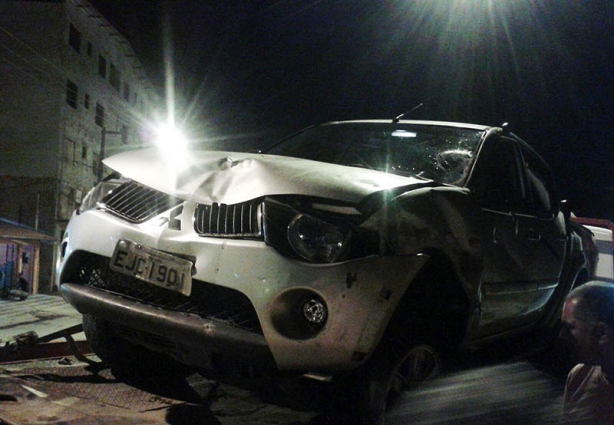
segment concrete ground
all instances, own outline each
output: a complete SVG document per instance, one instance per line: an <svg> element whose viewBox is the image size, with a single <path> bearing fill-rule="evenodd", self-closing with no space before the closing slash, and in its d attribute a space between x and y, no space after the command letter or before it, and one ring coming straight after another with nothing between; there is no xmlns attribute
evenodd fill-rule
<svg viewBox="0 0 614 425"><path fill-rule="evenodd" d="M17 335L32 331L36 332L39 338L81 323L81 314L72 307L59 295L34 294L29 296L26 300L21 301L16 298L0 299L0 346L11 340ZM72 336L76 340L86 340L82 332Z"/></svg>

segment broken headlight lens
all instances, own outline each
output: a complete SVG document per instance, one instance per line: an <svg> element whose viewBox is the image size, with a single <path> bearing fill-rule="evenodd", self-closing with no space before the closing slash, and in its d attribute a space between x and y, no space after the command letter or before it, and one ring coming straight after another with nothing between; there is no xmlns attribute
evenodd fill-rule
<svg viewBox="0 0 614 425"><path fill-rule="evenodd" d="M350 235L350 231L326 222L308 214L297 214L288 226L287 235L290 246L303 258L311 262L320 263L331 263L342 260L344 255L347 251Z"/></svg>
<svg viewBox="0 0 614 425"><path fill-rule="evenodd" d="M128 180L121 177L116 177L110 178L101 181L90 190L84 198L77 210L77 213L80 214L88 210L95 209L99 207L102 200L116 188L128 181Z"/></svg>

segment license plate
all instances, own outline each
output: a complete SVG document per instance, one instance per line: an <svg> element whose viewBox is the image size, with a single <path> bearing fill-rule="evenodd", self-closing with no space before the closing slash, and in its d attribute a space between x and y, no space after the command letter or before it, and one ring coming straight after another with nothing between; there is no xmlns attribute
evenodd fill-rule
<svg viewBox="0 0 614 425"><path fill-rule="evenodd" d="M128 240L120 240L117 244L110 262L111 269L124 274L135 277L151 284L184 294L190 296L192 283L191 278L192 262L176 256L147 247Z"/></svg>

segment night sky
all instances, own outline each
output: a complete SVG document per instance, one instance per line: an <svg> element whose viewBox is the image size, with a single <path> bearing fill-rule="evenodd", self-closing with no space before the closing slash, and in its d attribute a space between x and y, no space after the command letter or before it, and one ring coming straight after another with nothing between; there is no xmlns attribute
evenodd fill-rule
<svg viewBox="0 0 614 425"><path fill-rule="evenodd" d="M447 120L493 125L509 122L513 130L539 151L554 169L561 197L569 200L578 216L614 219L614 1L555 0L467 0L307 1L167 0L133 0L125 3L112 0L91 1L129 40L151 76L164 94L165 65L172 64L175 81L176 121L195 140L217 140L216 148L237 148L264 147L286 134L321 121L348 119L391 118L423 103L409 118Z"/></svg>

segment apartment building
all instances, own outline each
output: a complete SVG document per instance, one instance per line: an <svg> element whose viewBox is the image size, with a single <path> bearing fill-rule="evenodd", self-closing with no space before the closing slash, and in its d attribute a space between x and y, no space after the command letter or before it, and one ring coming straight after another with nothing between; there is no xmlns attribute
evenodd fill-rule
<svg viewBox="0 0 614 425"><path fill-rule="evenodd" d="M54 243L43 237L39 257L28 260L40 262L40 268L22 267L23 254L0 259L0 268L11 262L12 280L26 269L40 270L34 275L26 276L32 283L33 291L48 292L53 290L54 264L60 239L68 220L87 192L105 174L101 159L114 153L145 145L149 112L159 104L158 94L127 40L86 0L54 0L40 1L0 0L0 217L52 238ZM18 250L0 247L0 252L28 252L28 240L8 239L0 234L0 245L18 244Z"/></svg>

